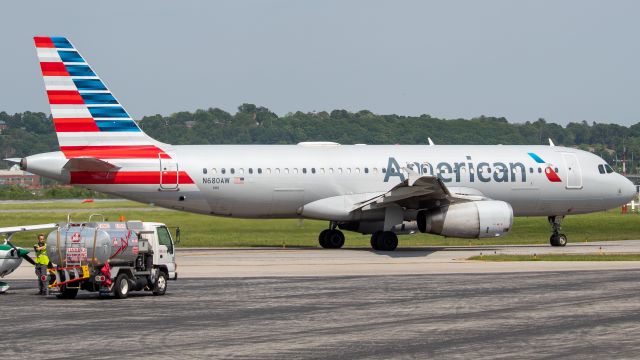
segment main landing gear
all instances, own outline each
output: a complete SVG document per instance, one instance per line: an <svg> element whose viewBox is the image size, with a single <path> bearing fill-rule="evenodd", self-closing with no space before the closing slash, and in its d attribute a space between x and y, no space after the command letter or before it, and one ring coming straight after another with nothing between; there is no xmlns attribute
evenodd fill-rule
<svg viewBox="0 0 640 360"><path fill-rule="evenodd" d="M548 220L552 227L552 234L550 238L550 244L553 246L558 246L562 247L566 246L567 242L567 238L565 234L559 233L561 228L561 223L564 217L565 216L548 216Z"/></svg>
<svg viewBox="0 0 640 360"><path fill-rule="evenodd" d="M387 251L392 251L396 249L398 245L398 240L397 236L394 232L390 231L377 231L371 235L371 245L372 249L376 250Z"/></svg>
<svg viewBox="0 0 640 360"><path fill-rule="evenodd" d="M330 228L331 229L326 229L322 231L319 235L319 242L321 247L331 249L339 249L344 245L345 241L345 236L340 230L336 229L336 224L332 222Z"/></svg>

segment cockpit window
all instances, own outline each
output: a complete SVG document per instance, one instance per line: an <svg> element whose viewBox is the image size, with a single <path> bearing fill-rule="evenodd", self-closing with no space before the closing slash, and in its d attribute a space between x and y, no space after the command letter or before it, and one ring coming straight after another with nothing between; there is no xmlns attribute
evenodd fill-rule
<svg viewBox="0 0 640 360"><path fill-rule="evenodd" d="M611 166L607 164L605 164L605 168L607 173L613 173L614 171L612 167L611 169Z"/></svg>
<svg viewBox="0 0 640 360"><path fill-rule="evenodd" d="M599 166L598 164L598 170L600 174L605 174L605 170L604 165L600 164Z"/></svg>

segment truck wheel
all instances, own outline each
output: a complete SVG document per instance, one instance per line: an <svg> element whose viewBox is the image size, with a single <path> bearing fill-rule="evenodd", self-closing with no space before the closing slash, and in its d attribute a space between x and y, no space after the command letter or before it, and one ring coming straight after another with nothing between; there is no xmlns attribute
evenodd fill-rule
<svg viewBox="0 0 640 360"><path fill-rule="evenodd" d="M77 288L67 288L65 285L61 290L61 292L59 296L57 297L64 299L73 299L77 296L78 290Z"/></svg>
<svg viewBox="0 0 640 360"><path fill-rule="evenodd" d="M167 277L166 273L161 271L159 274L155 284L154 283L153 295L164 295L166 291L167 287L167 281L168 277Z"/></svg>
<svg viewBox="0 0 640 360"><path fill-rule="evenodd" d="M122 273L118 275L114 284L114 294L116 298L123 299L127 297L130 289L130 286L127 275L126 275Z"/></svg>

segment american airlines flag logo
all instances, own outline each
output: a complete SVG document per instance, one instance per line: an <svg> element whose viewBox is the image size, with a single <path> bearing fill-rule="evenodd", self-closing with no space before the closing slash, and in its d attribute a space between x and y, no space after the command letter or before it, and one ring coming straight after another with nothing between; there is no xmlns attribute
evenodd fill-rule
<svg viewBox="0 0 640 360"><path fill-rule="evenodd" d="M244 184L244 177L235 177L233 181L234 184Z"/></svg>
<svg viewBox="0 0 640 360"><path fill-rule="evenodd" d="M551 165L552 164L548 164L543 160L536 154L531 152L527 154L532 158L539 164L545 164L547 168L543 169L546 176L550 182L562 182L561 178L559 176L555 171Z"/></svg>

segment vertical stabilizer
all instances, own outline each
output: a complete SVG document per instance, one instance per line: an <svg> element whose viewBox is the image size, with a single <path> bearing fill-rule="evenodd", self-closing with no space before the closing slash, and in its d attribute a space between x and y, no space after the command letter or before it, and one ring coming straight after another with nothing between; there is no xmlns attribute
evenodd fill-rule
<svg viewBox="0 0 640 360"><path fill-rule="evenodd" d="M35 44L60 148L67 158L82 156L101 158L157 158L162 151L157 147L158 143L143 132L85 60L65 37L34 37Z"/></svg>

